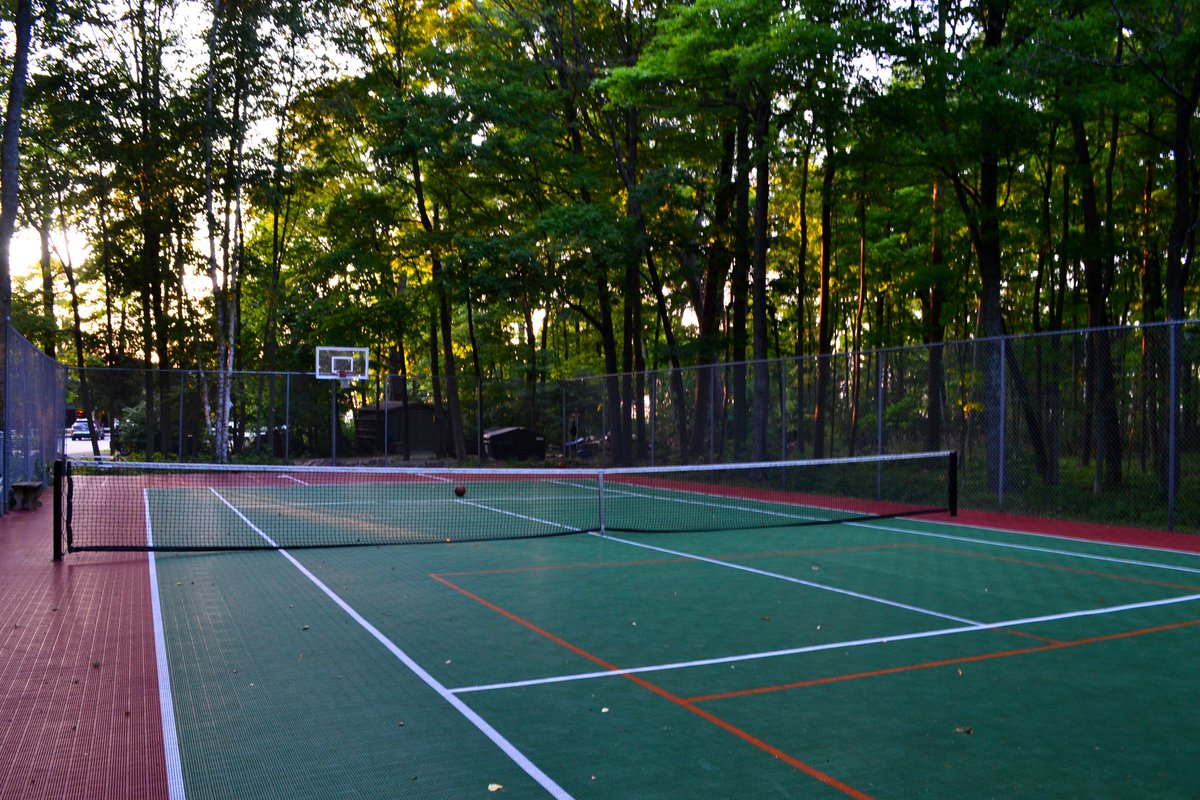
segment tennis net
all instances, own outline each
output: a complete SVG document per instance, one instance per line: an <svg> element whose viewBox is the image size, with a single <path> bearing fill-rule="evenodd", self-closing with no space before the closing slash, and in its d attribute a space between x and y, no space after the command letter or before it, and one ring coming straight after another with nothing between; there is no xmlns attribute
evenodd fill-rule
<svg viewBox="0 0 1200 800"><path fill-rule="evenodd" d="M262 549L445 542L522 538L585 532L680 532L790 526L955 510L955 456L949 452L930 453L751 464L594 469L276 467L76 461L63 463L55 516L56 547L71 551L102 550L195 550Z"/></svg>

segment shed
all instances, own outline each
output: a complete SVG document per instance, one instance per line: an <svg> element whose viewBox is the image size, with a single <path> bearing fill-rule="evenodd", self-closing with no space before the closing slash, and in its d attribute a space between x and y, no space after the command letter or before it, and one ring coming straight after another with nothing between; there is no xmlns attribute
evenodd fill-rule
<svg viewBox="0 0 1200 800"><path fill-rule="evenodd" d="M406 403L399 401L389 401L368 404L356 410L356 445L359 453L382 453L386 431L387 452L394 454L404 453L407 435L407 452L411 455L421 454L438 456L445 452L436 413L432 405L424 403Z"/></svg>
<svg viewBox="0 0 1200 800"><path fill-rule="evenodd" d="M527 459L544 459L546 452L546 440L544 435L527 428L513 426L489 428L484 431L483 438L485 452L488 457L498 460Z"/></svg>

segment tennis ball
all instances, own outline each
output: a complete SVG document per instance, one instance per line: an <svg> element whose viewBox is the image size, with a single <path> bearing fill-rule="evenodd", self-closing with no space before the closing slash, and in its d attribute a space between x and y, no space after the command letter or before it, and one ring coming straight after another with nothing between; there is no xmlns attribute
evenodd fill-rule
<svg viewBox="0 0 1200 800"><path fill-rule="evenodd" d="M458 497L463 497L466 493L466 487L460 484L455 486L454 490L454 494Z"/></svg>

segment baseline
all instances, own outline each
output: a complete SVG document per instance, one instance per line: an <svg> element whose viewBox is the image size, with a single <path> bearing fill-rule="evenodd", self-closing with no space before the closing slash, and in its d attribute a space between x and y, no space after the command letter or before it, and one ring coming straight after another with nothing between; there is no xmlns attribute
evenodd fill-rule
<svg viewBox="0 0 1200 800"><path fill-rule="evenodd" d="M940 539L1022 551L1064 556L1087 560L1194 574L1200 574L1200 567L1191 567L1088 553L1065 549L991 540L969 536L918 530L869 522L846 522L847 525L904 534L919 537ZM1079 539L1074 541L1099 545L1135 548L1142 550L1153 549L1144 545L1135 545ZM1052 535L1018 531L1002 531L996 528L997 532L1052 538L1063 538ZM1184 551L1172 551L1165 551L1182 555L1192 555ZM954 524L937 522L941 525Z"/></svg>

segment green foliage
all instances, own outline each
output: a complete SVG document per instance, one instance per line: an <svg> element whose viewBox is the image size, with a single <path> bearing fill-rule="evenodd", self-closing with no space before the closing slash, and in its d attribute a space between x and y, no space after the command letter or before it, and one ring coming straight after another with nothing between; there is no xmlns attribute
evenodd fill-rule
<svg viewBox="0 0 1200 800"><path fill-rule="evenodd" d="M1083 256L1098 253L1112 267L1101 289L1113 322L1165 317L1170 254L1175 253L1186 315L1197 313L1192 246L1174 230L1195 192L1177 176L1196 174L1194 158L1172 144L1178 89L1196 74L1195 4L1125 3L1081 2L966 4L701 0L691 3L406 2L339 7L319 2L233 6L198 29L184 27L169 3L150 3L148 18L95 4L90 27L64 7L31 80L23 203L27 224L45 224L87 241L88 257L76 266L85 364L214 368L219 337L205 209L207 157L211 155L217 280L228 280L237 311L235 367L309 372L316 344L369 345L375 362L429 380L433 337L444 298L459 374L544 379L718 358L736 362L734 274L748 275L754 217L765 207L766 300L761 308L745 302L749 321L768 320L771 355L813 352L819 315L826 313L839 347L896 346L978 332L982 290L978 246L982 223L999 228L1003 322L1011 333L1087 324ZM41 298L18 282L13 318L31 339L57 331L60 353L72 342L61 266L56 266L56 324L41 319ZM1104 192L1101 242L1085 237L1080 210L1085 177ZM993 157L999 182L995 209L980 204L982 164ZM831 248L828 305L819 309L819 263L824 233ZM712 275L716 326L702 339L697 319ZM833 166L829 230L822 230L820 190L826 165ZM1084 177L1072 127L1078 121L1091 155L1092 175ZM995 41L984 41L984 10L1006 11ZM770 198L756 197L757 164L768 168ZM770 109L766 130L754 131L752 111Z"/></svg>

